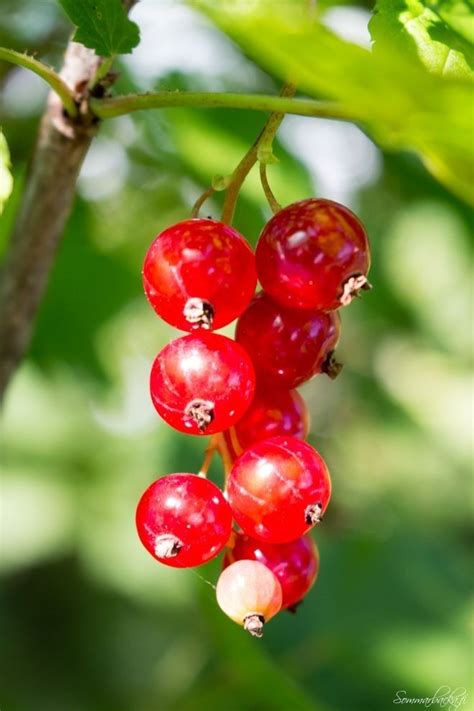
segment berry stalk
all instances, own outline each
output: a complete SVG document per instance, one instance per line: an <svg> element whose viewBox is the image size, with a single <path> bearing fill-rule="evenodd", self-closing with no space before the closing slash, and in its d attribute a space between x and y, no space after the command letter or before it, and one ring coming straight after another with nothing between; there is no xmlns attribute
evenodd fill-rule
<svg viewBox="0 0 474 711"><path fill-rule="evenodd" d="M200 469L198 475L203 478L206 478L211 463L214 455L218 448L218 439L219 435L215 435L211 436L208 445L205 450L204 458Z"/></svg>
<svg viewBox="0 0 474 711"><path fill-rule="evenodd" d="M262 145L270 146L284 118L285 114L280 112L272 112L262 130L252 146L244 156L232 174L230 182L226 190L226 195L221 218L224 223L231 223L232 221L238 196L243 183L248 175L250 171L259 159L259 151ZM282 87L281 97L293 97L297 88L292 84L287 84Z"/></svg>
<svg viewBox="0 0 474 711"><path fill-rule="evenodd" d="M277 214L283 207L279 204L274 195L269 184L267 174L267 164L261 161L260 166L260 177L263 190L268 203L273 213Z"/></svg>

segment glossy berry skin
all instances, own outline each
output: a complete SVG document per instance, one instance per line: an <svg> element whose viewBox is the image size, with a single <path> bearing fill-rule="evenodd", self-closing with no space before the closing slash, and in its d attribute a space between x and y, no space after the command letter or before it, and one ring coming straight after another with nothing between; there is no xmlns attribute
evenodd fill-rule
<svg viewBox="0 0 474 711"><path fill-rule="evenodd" d="M216 588L216 595L218 604L222 611L235 622L242 626L254 636L261 637L264 624L277 614L281 607L282 599L282 591L280 583L274 574L263 564L254 560L240 560L226 567L219 577Z"/></svg>
<svg viewBox="0 0 474 711"><path fill-rule="evenodd" d="M338 343L340 332L340 318L337 312L307 311L285 308L278 304L262 291L254 299L238 321L236 331L236 340L245 348L255 367L259 380L280 388L294 388L313 377L324 369L328 359Z"/></svg>
<svg viewBox="0 0 474 711"><path fill-rule="evenodd" d="M153 403L160 416L175 429L188 434L213 434L227 429L241 418L253 398L255 387L254 369L248 356L241 346L225 336L202 331L176 339L168 344L156 357L151 371L150 390Z"/></svg>
<svg viewBox="0 0 474 711"><path fill-rule="evenodd" d="M357 290L364 287L370 264L370 256L368 238L363 226L356 216L347 208L330 200L312 198L292 204L281 210L267 223L260 236L256 251L257 271L261 285L275 300L285 306L304 309L333 310L349 303ZM360 283L356 284L347 280L361 275Z"/></svg>
<svg viewBox="0 0 474 711"><path fill-rule="evenodd" d="M224 563L225 567L238 560L256 560L262 563L273 572L280 582L282 589L282 609L295 606L304 598L315 582L319 568L319 554L316 546L310 535L306 535L289 543L277 545L255 540L244 534L240 533L235 536L235 546L225 555Z"/></svg>
<svg viewBox="0 0 474 711"><path fill-rule="evenodd" d="M256 442L276 436L291 435L304 440L309 433L309 414L307 406L301 395L295 390L277 389L265 384L258 386L252 403L244 415L235 426L235 433L241 449L245 450ZM231 438L226 434L226 440L228 444L233 449Z"/></svg>
<svg viewBox="0 0 474 711"><path fill-rule="evenodd" d="M277 437L257 443L245 451L234 463L227 482L227 497L236 521L245 533L259 540L271 543L285 543L296 540L322 519L330 498L331 486L329 472L323 459L310 445L293 437Z"/></svg>
<svg viewBox="0 0 474 711"><path fill-rule="evenodd" d="M136 513L136 525L141 542L154 558L170 566L183 568L201 565L216 556L228 541L231 532L232 518L230 507L217 486L211 482L194 474L180 473L162 477L149 486L140 499Z"/></svg>
<svg viewBox="0 0 474 711"><path fill-rule="evenodd" d="M165 321L179 329L189 331L200 328L221 328L239 316L247 306L255 290L257 280L254 254L243 236L230 226L210 219L191 219L179 223L165 230L154 239L146 255L143 268L143 281L146 295L153 308Z"/></svg>

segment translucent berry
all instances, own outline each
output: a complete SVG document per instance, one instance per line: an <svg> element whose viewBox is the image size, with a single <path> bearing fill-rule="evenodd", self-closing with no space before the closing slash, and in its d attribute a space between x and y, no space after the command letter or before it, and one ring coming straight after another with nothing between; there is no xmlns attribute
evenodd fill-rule
<svg viewBox="0 0 474 711"><path fill-rule="evenodd" d="M256 442L276 436L290 435L303 439L307 436L309 429L309 413L305 402L301 395L295 390L278 389L266 383L258 386L252 403L244 415L235 426L237 439L242 449L246 449Z"/></svg>
<svg viewBox="0 0 474 711"><path fill-rule="evenodd" d="M348 304L361 288L369 288L367 277L370 264L370 256L368 238L363 225L349 209L333 201L313 198L292 204L278 212L266 225L259 239L256 254L258 276L263 288L278 302L286 306L305 309L332 310Z"/></svg>
<svg viewBox="0 0 474 711"><path fill-rule="evenodd" d="M278 304L262 291L254 299L238 321L236 331L236 339L245 349L251 358L259 379L279 388L293 388L321 372L326 372L334 378L342 367L333 360L333 352L338 342L340 333L340 318L337 312L309 311L285 308Z"/></svg>
<svg viewBox="0 0 474 711"><path fill-rule="evenodd" d="M163 477L151 484L141 497L136 512L136 524L140 540L153 557L161 562L174 567L189 567L201 565L217 555L228 541L231 532L232 516L229 505L216 485L205 479L193 474L180 473Z"/></svg>
<svg viewBox="0 0 474 711"><path fill-rule="evenodd" d="M255 387L255 375L251 361L241 346L225 336L201 331L177 339L168 344L156 357L151 371L150 390L153 403L160 416L175 429L190 434L212 434L227 429L241 418L253 398Z"/></svg>
<svg viewBox="0 0 474 711"><path fill-rule="evenodd" d="M263 625L276 615L281 608L282 598L282 591L280 583L274 574L263 564L254 560L240 560L228 566L221 574L217 582L216 593L218 605L226 615L249 632L254 636L261 637L263 632Z"/></svg>
<svg viewBox="0 0 474 711"><path fill-rule="evenodd" d="M177 328L188 331L200 328L210 329L220 328L237 318L247 306L255 290L256 284L255 257L247 242L235 229L223 223L208 219L190 219L168 228L156 237L146 254L143 270L143 281L146 295L154 310L166 321Z"/></svg>
<svg viewBox="0 0 474 711"><path fill-rule="evenodd" d="M295 608L306 595L313 585L316 579L319 567L319 556L317 548L310 535L306 535L291 542L277 545L259 541L239 532L235 537L235 545L227 554L224 560L224 565L227 566L238 560L256 560L262 563L273 572L280 582L282 589L282 609Z"/></svg>
<svg viewBox="0 0 474 711"><path fill-rule="evenodd" d="M245 533L257 539L272 543L284 543L296 540L321 520L330 499L331 485L329 473L324 461L317 451L308 444L294 437L275 437L260 442L247 449L234 463L227 482L227 496L235 519Z"/></svg>

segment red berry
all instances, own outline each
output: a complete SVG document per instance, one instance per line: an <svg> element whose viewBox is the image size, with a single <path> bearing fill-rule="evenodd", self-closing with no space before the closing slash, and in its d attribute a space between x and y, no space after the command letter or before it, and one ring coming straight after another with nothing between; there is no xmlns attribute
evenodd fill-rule
<svg viewBox="0 0 474 711"><path fill-rule="evenodd" d="M246 350L253 362L259 378L278 387L293 388L306 381L318 373L326 371L333 376L337 374L338 368L332 360L332 353L338 343L340 332L340 317L336 312L308 311L285 308L275 302L261 291L252 301L237 323L236 339Z"/></svg>
<svg viewBox="0 0 474 711"><path fill-rule="evenodd" d="M276 436L290 435L303 439L307 436L309 429L309 413L305 402L300 394L295 390L280 390L264 384L258 387L252 403L244 415L235 426L236 435L242 449L246 449L256 442Z"/></svg>
<svg viewBox="0 0 474 711"><path fill-rule="evenodd" d="M319 556L317 548L311 536L307 535L288 543L277 545L255 540L244 534L236 534L234 547L227 554L224 560L224 565L227 566L235 561L245 559L256 560L262 563L273 572L280 582L282 589L282 609L295 606L304 598L315 582L319 568Z"/></svg>
<svg viewBox="0 0 474 711"><path fill-rule="evenodd" d="M370 256L368 238L363 225L349 209L333 201L313 198L290 205L279 212L267 223L259 239L256 254L258 276L263 288L277 301L285 306L306 309L332 310L348 304L360 289L368 286L366 277L370 266Z"/></svg>
<svg viewBox="0 0 474 711"><path fill-rule="evenodd" d="M255 257L245 239L233 228L223 223L208 219L190 219L168 228L156 237L146 254L143 270L143 279L145 292L150 303L157 313L166 321L177 328L187 331L202 327L215 329L226 325L239 316L248 304L255 290L256 278Z"/></svg>
<svg viewBox="0 0 474 711"><path fill-rule="evenodd" d="M151 484L141 497L136 512L136 523L140 540L151 555L161 562L174 567L189 567L201 565L217 555L227 542L231 533L232 519L230 507L215 484L194 474L180 473L164 477Z"/></svg>
<svg viewBox="0 0 474 711"><path fill-rule="evenodd" d="M151 371L150 390L153 403L157 411L166 422L177 430L190 434L212 434L227 429L241 418L253 398L255 387L255 375L251 361L241 346L225 336L204 332L180 337L168 344L156 357Z"/></svg>
<svg viewBox="0 0 474 711"><path fill-rule="evenodd" d="M234 462L227 482L227 496L235 519L245 533L255 538L272 543L285 543L297 539L322 519L330 498L331 486L329 472L323 459L310 445L293 437L277 437L257 443L249 448Z"/></svg>
<svg viewBox="0 0 474 711"><path fill-rule="evenodd" d="M282 600L282 591L280 583L274 574L260 562L253 560L241 560L229 565L221 574L216 585L216 594L218 605L226 615L254 636L261 637L263 633L263 625L280 611Z"/></svg>

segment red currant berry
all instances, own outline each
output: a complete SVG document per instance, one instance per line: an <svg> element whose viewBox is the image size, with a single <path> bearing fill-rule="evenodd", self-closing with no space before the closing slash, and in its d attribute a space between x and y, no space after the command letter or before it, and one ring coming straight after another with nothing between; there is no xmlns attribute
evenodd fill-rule
<svg viewBox="0 0 474 711"><path fill-rule="evenodd" d="M223 223L208 219L190 219L168 228L156 237L146 254L143 270L143 279L146 296L154 309L164 320L177 328L187 331L199 328L221 328L239 316L248 304L255 290L256 278L255 257L246 240L233 228Z"/></svg>
<svg viewBox="0 0 474 711"><path fill-rule="evenodd" d="M332 354L338 342L340 333L340 318L337 312L307 311L285 308L276 303L262 291L252 301L237 323L236 339L245 349L254 363L259 379L283 388L294 388L322 371L327 372L333 377L338 373L341 367L333 361Z"/></svg>
<svg viewBox="0 0 474 711"><path fill-rule="evenodd" d="M180 473L163 477L149 486L140 499L136 513L136 523L139 537L144 546L152 556L161 562L174 567L189 567L201 565L217 555L227 542L231 533L232 517L229 505L216 485L209 481L194 474Z"/></svg>
<svg viewBox="0 0 474 711"><path fill-rule="evenodd" d="M311 536L307 535L285 544L276 545L255 540L244 534L236 534L234 547L227 554L224 560L224 565L227 566L238 560L256 560L262 563L273 572L280 582L282 589L282 609L293 608L304 598L315 582L319 568L319 556L317 548Z"/></svg>
<svg viewBox="0 0 474 711"><path fill-rule="evenodd" d="M241 560L229 565L221 574L216 585L216 594L218 605L226 615L254 636L261 637L263 633L263 625L276 615L281 608L282 598L282 591L280 583L274 574L263 564L254 560Z"/></svg>
<svg viewBox="0 0 474 711"><path fill-rule="evenodd" d="M303 439L307 436L309 429L309 413L305 402L300 394L295 390L282 390L273 388L264 384L259 387L250 406L242 418L235 426L235 430L239 444L245 450L256 442L276 436L290 435Z"/></svg>
<svg viewBox="0 0 474 711"><path fill-rule="evenodd" d="M290 205L279 212L267 223L259 239L256 252L258 277L264 289L277 301L285 306L306 309L332 310L348 304L361 288L368 288L367 278L370 262L370 256L368 238L363 225L349 209L333 201L313 198Z"/></svg>
<svg viewBox="0 0 474 711"><path fill-rule="evenodd" d="M284 543L296 540L322 519L330 498L331 486L329 472L323 459L310 445L293 437L276 437L259 442L248 449L234 462L227 482L227 496L235 519L244 532L257 539L272 543Z"/></svg>
<svg viewBox="0 0 474 711"><path fill-rule="evenodd" d="M212 434L227 429L241 418L253 398L255 387L255 375L251 361L241 346L225 336L204 332L180 337L168 344L156 357L151 371L150 390L153 403L160 416L175 429L190 434Z"/></svg>

